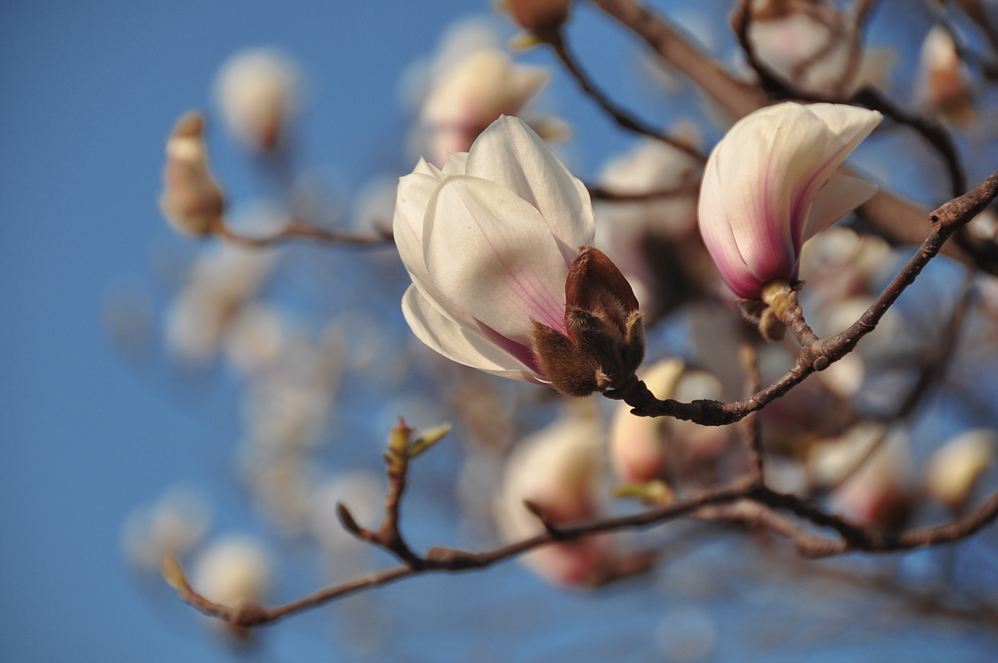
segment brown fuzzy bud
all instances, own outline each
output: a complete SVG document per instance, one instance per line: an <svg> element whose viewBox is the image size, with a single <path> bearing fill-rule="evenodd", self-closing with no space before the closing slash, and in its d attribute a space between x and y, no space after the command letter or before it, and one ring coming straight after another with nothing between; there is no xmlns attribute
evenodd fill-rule
<svg viewBox="0 0 998 663"><path fill-rule="evenodd" d="M163 173L164 190L159 202L163 213L170 225L183 234L198 235L210 234L225 210L224 197L218 184L208 168L205 143L203 138L204 120L198 112L190 112L183 115L177 122L167 142L166 151L167 158Z"/></svg>
<svg viewBox="0 0 998 663"><path fill-rule="evenodd" d="M526 30L536 34L542 34L556 31L568 20L571 6L571 0L507 0L506 6L514 21Z"/></svg>
<svg viewBox="0 0 998 663"><path fill-rule="evenodd" d="M627 281L606 255L593 247L584 247L570 269L566 284L566 305L565 324L567 335L538 322L534 322L534 350L545 374L559 392L572 396L584 396L618 387L631 377L643 360L645 348L642 318L637 301Z"/></svg>

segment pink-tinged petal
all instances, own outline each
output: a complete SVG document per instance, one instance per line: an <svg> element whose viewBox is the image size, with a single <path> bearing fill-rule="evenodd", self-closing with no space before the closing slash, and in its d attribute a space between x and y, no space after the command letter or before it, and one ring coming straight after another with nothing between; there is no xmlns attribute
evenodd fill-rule
<svg viewBox="0 0 998 663"><path fill-rule="evenodd" d="M424 222L423 251L428 274L446 298L501 335L525 346L530 347L534 320L564 332L565 295L564 289L568 271L554 238L536 209L505 187L477 178L464 176L449 178L438 190L430 202Z"/></svg>
<svg viewBox="0 0 998 663"><path fill-rule="evenodd" d="M879 190L876 186L858 178L847 176L841 176L831 180L819 191L811 207L802 232L802 240L806 241L870 199Z"/></svg>
<svg viewBox="0 0 998 663"><path fill-rule="evenodd" d="M433 301L423 295L413 284L407 290L402 300L402 309L406 320L415 335L426 345L448 359L499 376L533 382L542 382L542 377L534 370L475 330L464 326L441 310Z"/></svg>
<svg viewBox="0 0 998 663"><path fill-rule="evenodd" d="M790 238L789 195L779 195L782 182L785 154L776 147L781 142L783 126L778 117L752 114L736 124L714 150L712 157L715 161L720 191L720 198L739 253L748 268L756 278L763 281L789 274L793 269L795 258Z"/></svg>
<svg viewBox="0 0 998 663"><path fill-rule="evenodd" d="M588 191L583 184L570 173L549 148L523 121L515 117L501 116L477 138L468 155L466 174L494 182L510 190L538 210L552 233L557 240L567 266L573 262L578 253L578 247L592 245L595 232L594 216Z"/></svg>
<svg viewBox="0 0 998 663"><path fill-rule="evenodd" d="M745 298L757 298L763 284L749 270L738 249L725 208L720 180L717 169L716 150L711 155L705 168L698 205L699 228L705 244L726 283L739 296Z"/></svg>

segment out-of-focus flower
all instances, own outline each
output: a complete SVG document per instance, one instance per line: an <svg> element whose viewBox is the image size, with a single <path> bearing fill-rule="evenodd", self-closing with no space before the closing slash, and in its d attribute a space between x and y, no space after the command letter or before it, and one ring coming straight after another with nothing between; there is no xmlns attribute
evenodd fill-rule
<svg viewBox="0 0 998 663"><path fill-rule="evenodd" d="M157 572L164 556L170 556L179 560L199 543L211 524L211 513L207 502L201 494L189 488L174 488L167 492L151 506L138 507L130 513L122 528L122 544L126 558L137 570L144 572Z"/></svg>
<svg viewBox="0 0 998 663"><path fill-rule="evenodd" d="M602 253L589 247L594 235L593 212L586 187L574 178L533 131L517 118L501 117L476 140L469 153L452 154L442 171L421 160L414 172L399 181L393 229L399 253L413 281L402 300L403 313L416 336L435 351L452 360L496 375L552 385L574 396L612 387L635 370L643 355L643 334L636 302L625 279Z"/></svg>
<svg viewBox="0 0 998 663"><path fill-rule="evenodd" d="M178 232L189 235L201 235L209 233L221 218L225 208L223 194L207 163L207 152L203 137L204 119L199 112L187 112L177 121L166 144L166 162L163 173L164 189L159 201L160 208L170 225Z"/></svg>
<svg viewBox="0 0 998 663"><path fill-rule="evenodd" d="M594 518L600 514L598 489L601 475L601 449L603 438L598 420L590 417L577 416L564 418L522 440L508 460L501 491L494 508L497 523L504 538L511 541L529 537L544 531L543 523L524 506L525 499L534 504L554 523L568 524ZM566 585L593 585L608 580L617 566L617 554L609 537L600 535L573 542L556 543L537 550L520 559L549 582Z"/></svg>
<svg viewBox="0 0 998 663"><path fill-rule="evenodd" d="M699 199L699 221L702 237L727 285L741 298L758 299L765 284L778 280L797 281L801 247L806 240L870 198L877 188L859 178L832 175L845 158L881 121L880 113L843 105L786 103L759 110L737 122L711 153L706 166Z"/></svg>
<svg viewBox="0 0 998 663"><path fill-rule="evenodd" d="M200 553L194 564L192 576L192 587L210 601L235 609L247 604L259 604L265 600L270 589L272 572L270 559L258 542L250 538L233 537L216 541ZM210 623L214 626L229 627L227 623L212 618ZM238 628L228 628L237 635L245 637L246 631Z"/></svg>
<svg viewBox="0 0 998 663"><path fill-rule="evenodd" d="M167 342L171 350L186 366L199 367L211 361L219 350L227 332L246 303L258 290L274 262L274 253L248 250L225 245L218 251L203 255L193 267L187 285L172 302L168 316L166 332Z"/></svg>
<svg viewBox="0 0 998 663"><path fill-rule="evenodd" d="M807 91L817 93L847 96L865 85L883 85L888 79L894 63L894 53L885 49L875 49L865 52L860 36L854 29L853 19L833 8L830 4L815 3L804 0L755 0L750 9L752 22L749 27L748 37L758 57L778 74Z"/></svg>
<svg viewBox="0 0 998 663"><path fill-rule="evenodd" d="M499 8L509 13L516 23L525 29L535 34L542 35L548 34L559 29L569 18L572 0L502 0Z"/></svg>
<svg viewBox="0 0 998 663"><path fill-rule="evenodd" d="M595 204L598 244L631 283L642 310L647 316L662 313L691 293L683 291L685 256L700 247L699 257L703 257L702 244L696 233L696 191L692 188L682 193L683 186L699 182L700 166L692 156L662 142L648 139L642 142L631 152L608 163L600 178L599 185L614 193L637 194L660 190L675 189L680 193L645 201L612 201ZM671 246L674 255L665 257Z"/></svg>
<svg viewBox="0 0 998 663"><path fill-rule="evenodd" d="M246 148L263 153L271 153L283 147L291 124L300 113L302 104L301 77L297 64L282 53L271 49L253 49L237 53L224 63L217 76L215 88L219 106L229 129Z"/></svg>
<svg viewBox="0 0 998 663"><path fill-rule="evenodd" d="M981 475L993 464L998 437L996 431L985 429L980 429L967 432L949 441L934 453L928 463L926 486L930 495L952 509L957 510L964 506Z"/></svg>
<svg viewBox="0 0 998 663"><path fill-rule="evenodd" d="M965 67L962 62L953 39L947 30L940 25L935 25L927 34L921 48L919 63L919 76L916 92L920 104L929 112L940 112L947 120L963 124L973 122L976 116L972 104L972 92Z"/></svg>
<svg viewBox="0 0 998 663"><path fill-rule="evenodd" d="M707 427L672 418L647 418L631 414L629 405L620 404L612 422L609 435L610 458L615 475L626 484L647 484L660 481L670 488L666 495L687 487L714 482L715 462L727 449L731 431L730 427ZM689 368L679 359L667 359L656 363L640 376L657 398L690 401L698 399L719 399L723 397L722 385L716 377L705 371Z"/></svg>
<svg viewBox="0 0 998 663"><path fill-rule="evenodd" d="M520 115L527 103L549 80L548 72L540 67L519 65L512 62L508 54L496 48L479 48L466 53L456 62L438 74L422 107L420 121L431 163L439 167L445 163L449 154L467 152L478 135L502 115ZM538 118L530 123L538 134L547 139L556 139L565 133L564 125L552 118Z"/></svg>
<svg viewBox="0 0 998 663"><path fill-rule="evenodd" d="M889 433L880 446L849 479L834 491L835 501L846 518L865 525L874 525L886 530L897 530L904 526L910 515L916 497L909 443L906 435L902 432Z"/></svg>

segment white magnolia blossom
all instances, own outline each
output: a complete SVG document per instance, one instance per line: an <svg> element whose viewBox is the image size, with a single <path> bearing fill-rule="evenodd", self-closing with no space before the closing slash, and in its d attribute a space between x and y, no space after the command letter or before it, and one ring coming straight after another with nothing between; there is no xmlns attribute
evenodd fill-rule
<svg viewBox="0 0 998 663"><path fill-rule="evenodd" d="M594 216L588 192L547 146L521 119L503 116L479 136L468 153L452 154L442 170L421 159L413 173L399 180L393 227L398 251L413 281L402 300L403 314L416 336L431 348L453 361L504 377L537 382L547 382L532 348L533 321L565 334L566 278L581 246L591 246L594 236Z"/></svg>
<svg viewBox="0 0 998 663"><path fill-rule="evenodd" d="M952 37L942 25L935 25L927 34L921 48L919 62L919 77L916 89L916 94L921 106L930 113L941 112L946 119L959 123L965 123L974 120L974 111L972 107L972 93L966 68L962 62Z"/></svg>
<svg viewBox="0 0 998 663"><path fill-rule="evenodd" d="M421 109L420 122L431 164L442 167L449 154L468 151L475 138L502 114L519 115L526 105L548 82L549 74L541 67L520 65L512 62L508 54L500 49L488 47L471 50L437 75ZM541 129L551 129L549 138L555 138L560 132L560 122L539 118L533 125L543 135L549 132Z"/></svg>
<svg viewBox="0 0 998 663"><path fill-rule="evenodd" d="M859 178L837 175L835 170L882 119L880 113L845 105L827 104L802 105L790 102L757 110L736 123L712 151L705 168L698 209L701 234L725 282L740 298L758 299L763 286L774 280L797 281L801 248L807 240L870 198L877 188Z"/></svg>
<svg viewBox="0 0 998 663"><path fill-rule="evenodd" d="M579 522L597 517L600 513L599 502L599 484L602 473L602 458L601 449L604 439L598 418L585 416L568 416L522 440L508 459L501 491L493 508L497 524L504 538L509 541L524 539L545 531L542 522L524 506L525 499L540 508L546 517L557 523ZM611 569L614 552L610 539L603 535L544 547L522 557L523 562L548 581L565 585L594 584L605 578Z"/></svg>
<svg viewBox="0 0 998 663"><path fill-rule="evenodd" d="M209 600L231 608L237 608L246 603L259 603L265 600L271 585L272 568L269 556L254 539L242 537L233 537L218 540L201 552L194 564L192 575L192 586ZM216 624L222 624L216 620L211 621Z"/></svg>
<svg viewBox="0 0 998 663"><path fill-rule="evenodd" d="M998 444L998 433L989 429L975 429L962 434L951 440L937 450L929 460L926 478L926 487L931 496L955 510L964 506L982 475L993 465Z"/></svg>
<svg viewBox="0 0 998 663"><path fill-rule="evenodd" d="M287 56L273 49L252 49L237 53L224 63L218 74L215 86L218 103L229 130L248 148L256 151L267 152L280 147L290 124L300 113L302 105L301 75L297 64Z"/></svg>

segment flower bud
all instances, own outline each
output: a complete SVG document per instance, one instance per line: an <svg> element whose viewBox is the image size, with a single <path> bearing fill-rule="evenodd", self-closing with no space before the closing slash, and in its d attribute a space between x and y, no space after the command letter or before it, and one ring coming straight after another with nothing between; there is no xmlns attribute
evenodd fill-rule
<svg viewBox="0 0 998 663"><path fill-rule="evenodd" d="M180 233L190 235L202 235L210 233L223 214L225 207L223 195L217 182L209 170L207 163L206 147L203 138L204 119L199 112L187 112L178 120L167 142L166 149L166 164L163 171L164 189L159 201L160 208L170 225Z"/></svg>
<svg viewBox="0 0 998 663"><path fill-rule="evenodd" d="M618 387L631 376L643 360L645 348L642 320L637 301L627 281L613 263L600 250L585 246L570 268L566 286L565 334L534 320L534 349L542 369L555 388L566 395L581 396Z"/></svg>
<svg viewBox="0 0 998 663"><path fill-rule="evenodd" d="M843 105L786 103L761 109L738 121L713 150L704 169L698 211L701 235L725 282L739 297L758 300L764 285L775 280L797 283L800 253L804 242L870 198L877 188L855 177L834 176L835 170L881 120L880 113Z"/></svg>
<svg viewBox="0 0 998 663"><path fill-rule="evenodd" d="M917 89L917 95L922 106L929 112L940 112L946 119L958 123L968 123L974 120L975 115L972 105L972 91L968 81L967 73L952 37L943 26L936 25L927 34L921 48L919 64L919 79Z"/></svg>
<svg viewBox="0 0 998 663"><path fill-rule="evenodd" d="M571 0L506 0L504 4L506 9L517 24L529 31L536 34L550 33L557 30L568 20L571 6Z"/></svg>

